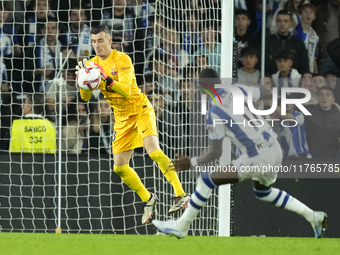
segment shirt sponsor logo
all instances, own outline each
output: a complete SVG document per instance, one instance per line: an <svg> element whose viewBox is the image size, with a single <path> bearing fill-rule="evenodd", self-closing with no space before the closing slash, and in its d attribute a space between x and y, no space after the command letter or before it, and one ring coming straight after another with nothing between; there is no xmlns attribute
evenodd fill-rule
<svg viewBox="0 0 340 255"><path fill-rule="evenodd" d="M111 74L114 75L118 74L117 73L117 72L116 68L112 68L111 70Z"/></svg>
<svg viewBox="0 0 340 255"><path fill-rule="evenodd" d="M46 132L46 127L44 126L25 126L24 131L25 132Z"/></svg>

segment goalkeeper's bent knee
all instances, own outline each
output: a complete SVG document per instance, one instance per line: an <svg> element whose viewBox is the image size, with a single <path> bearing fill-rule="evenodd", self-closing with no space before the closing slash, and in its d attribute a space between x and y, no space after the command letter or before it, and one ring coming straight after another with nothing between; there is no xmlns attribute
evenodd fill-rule
<svg viewBox="0 0 340 255"><path fill-rule="evenodd" d="M127 165L119 166L114 165L114 172L118 174L120 177L124 177L126 175L126 171L129 170L129 164L125 164Z"/></svg>
<svg viewBox="0 0 340 255"><path fill-rule="evenodd" d="M140 197L143 202L144 202L148 201L151 195L150 194L141 181L139 177L135 171L128 164L122 166L118 166L114 165L114 171L120 176L122 180L127 186L133 190L135 190Z"/></svg>

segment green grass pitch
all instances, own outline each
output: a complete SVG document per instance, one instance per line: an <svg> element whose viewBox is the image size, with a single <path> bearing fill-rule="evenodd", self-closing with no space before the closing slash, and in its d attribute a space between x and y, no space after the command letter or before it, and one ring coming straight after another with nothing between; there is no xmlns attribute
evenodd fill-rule
<svg viewBox="0 0 340 255"><path fill-rule="evenodd" d="M59 254L66 255L85 255L89 254L94 255L115 254L119 255L132 254L146 254L150 255L155 254L165 255L169 254L173 255L182 254L188 255L209 254L228 254L232 255L239 254L257 254L261 255L270 254L290 255L297 254L301 255L322 254L340 254L340 239L288 238L250 237L208 237L190 236L179 240L174 237L150 235L127 235L81 234L51 234L17 233L0 233L0 255L17 255L21 254L30 255L55 255Z"/></svg>

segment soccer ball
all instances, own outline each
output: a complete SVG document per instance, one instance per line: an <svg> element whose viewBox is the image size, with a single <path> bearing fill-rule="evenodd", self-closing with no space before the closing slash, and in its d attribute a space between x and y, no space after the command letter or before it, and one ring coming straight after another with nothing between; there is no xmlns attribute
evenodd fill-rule
<svg viewBox="0 0 340 255"><path fill-rule="evenodd" d="M77 76L77 81L78 87L84 89L82 90L90 91L95 90L99 85L101 81L101 77L100 72L96 69L89 69L86 67L80 69Z"/></svg>

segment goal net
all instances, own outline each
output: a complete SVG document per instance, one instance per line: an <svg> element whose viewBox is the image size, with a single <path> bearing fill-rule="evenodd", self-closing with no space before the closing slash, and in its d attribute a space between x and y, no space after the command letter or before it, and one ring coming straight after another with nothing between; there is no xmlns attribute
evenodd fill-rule
<svg viewBox="0 0 340 255"><path fill-rule="evenodd" d="M112 48L125 52L131 57L135 68L137 83L152 103L156 112L160 146L169 158L175 159L177 154L187 156L200 156L210 147L203 125L206 117L201 115L201 101L196 82L200 70L210 67L221 73L221 1L186 0L182 1L170 0L154 1L150 0L62 1L33 0L29 1L1 1L1 81L0 227L0 231L54 232L58 224L59 212L62 231L72 233L99 233L156 234L151 224L142 225L143 204L137 194L126 186L113 170L112 146L114 117L110 107L100 93L95 92L89 102L84 102L80 99L73 70L78 60L94 57L89 30L93 27L100 24L110 26L112 33ZM168 211L173 202L174 192L158 167L149 157L143 148L134 150L130 165L138 174L148 190L157 194L159 200L154 217L162 220L179 217L181 213L169 215ZM217 235L218 205L216 191L191 227L190 235ZM187 171L179 174L184 190L189 194L194 193L197 173ZM60 70L62 74L62 90L60 95L58 84L51 82ZM31 108L42 109L43 117L32 116ZM61 177L61 206L59 211L59 179ZM51 123L55 130L53 141L53 131L46 129L46 123ZM48 121L39 126L36 119ZM66 59L69 49L73 49L70 57ZM60 60L66 60L66 64L63 68ZM12 146L13 139L17 141L18 146ZM37 97L30 95L41 95L43 102ZM63 156L57 156L60 150ZM15 120L18 126L14 129ZM20 136L26 139L18 140Z"/></svg>

